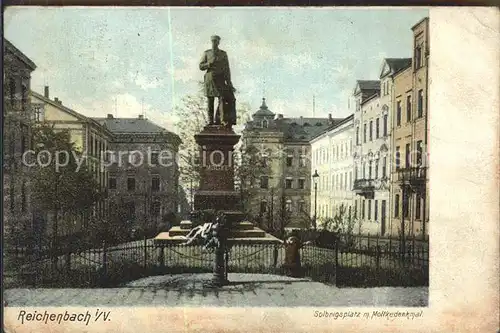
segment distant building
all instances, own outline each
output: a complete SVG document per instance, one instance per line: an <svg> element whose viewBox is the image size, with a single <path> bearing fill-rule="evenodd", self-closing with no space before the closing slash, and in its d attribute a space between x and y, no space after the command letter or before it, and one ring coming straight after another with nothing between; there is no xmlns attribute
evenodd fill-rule
<svg viewBox="0 0 500 333"><path fill-rule="evenodd" d="M70 134L70 139L74 144L76 149L86 156L85 162L92 173L101 190L105 190L108 177L108 172L106 168L101 165L101 154L108 149L112 138L112 133L107 129L91 118L87 117L64 105L61 100L56 97L53 99L50 98L49 87L45 86L43 95L31 90L31 98L34 123L46 122L52 124L55 130L68 130ZM103 217L106 215L106 201L100 201L95 206L92 211L83 212L79 212L78 216L72 216L70 221L68 218L59 218L57 231L59 235L64 235L82 231L88 224L89 217L93 214ZM46 217L48 225L46 230L50 234L52 231L51 223L52 219L49 213Z"/></svg>
<svg viewBox="0 0 500 333"><path fill-rule="evenodd" d="M393 117L397 120L393 123L393 145L392 154L394 158L391 187L393 206L392 230L394 234L407 235L428 235L429 200L427 164L428 120L428 70L429 48L429 19L425 18L413 27L413 57L403 70L394 77Z"/></svg>
<svg viewBox="0 0 500 333"><path fill-rule="evenodd" d="M139 227L150 230L157 228L166 214L176 214L180 203L179 196L179 171L176 159L181 141L177 135L155 124L141 115L136 118L115 118L109 113L106 118L91 118L112 133L112 138L105 159L110 159L108 168L109 176L107 181L108 197L110 205L110 212L121 208L126 214L126 222L132 227Z"/></svg>
<svg viewBox="0 0 500 333"><path fill-rule="evenodd" d="M317 207L318 227L321 227L321 222L327 218L332 218L337 215L341 205L344 205L346 214L354 214L353 192L352 191L354 179L353 172L353 140L354 114L329 127L322 133L311 140L311 161L312 165L311 169L312 173L317 172L319 176L317 184ZM311 206L314 210L315 191L313 183L311 190ZM314 211L310 212L314 215Z"/></svg>
<svg viewBox="0 0 500 333"><path fill-rule="evenodd" d="M311 209L310 205L311 181L311 147L309 141L327 128L340 120L331 118L308 118L304 117L294 118L287 118L280 114L276 115L267 106L264 98L261 107L252 116L252 120L247 122L242 134L242 148L254 147L262 164L267 167L258 175L241 186L250 194L246 211L267 228L277 230L296 228L307 228L311 226Z"/></svg>
<svg viewBox="0 0 500 333"><path fill-rule="evenodd" d="M10 42L4 38L4 68L3 79L4 85L3 122L3 189L4 235L6 239L12 236L30 236L34 233L33 215L30 196L29 168L22 163L23 153L32 148L32 138L31 127L32 110L30 106L30 98L29 94L31 81L31 73L36 69L36 65Z"/></svg>

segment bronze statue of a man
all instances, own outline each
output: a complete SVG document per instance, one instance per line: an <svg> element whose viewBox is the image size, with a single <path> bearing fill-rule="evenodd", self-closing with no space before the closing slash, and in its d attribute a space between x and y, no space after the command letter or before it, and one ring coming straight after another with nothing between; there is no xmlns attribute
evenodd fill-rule
<svg viewBox="0 0 500 333"><path fill-rule="evenodd" d="M232 84L228 58L226 52L218 48L220 41L220 36L211 36L212 48L204 51L199 66L200 70L205 71L204 80L204 93L208 100L208 114L209 124L219 124L232 125L236 124L235 100L234 95L235 90ZM214 121L214 105L215 97L219 99Z"/></svg>

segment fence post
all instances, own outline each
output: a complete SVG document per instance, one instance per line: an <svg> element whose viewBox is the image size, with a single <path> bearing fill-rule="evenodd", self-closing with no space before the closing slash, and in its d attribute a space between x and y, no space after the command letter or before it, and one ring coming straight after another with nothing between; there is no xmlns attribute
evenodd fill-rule
<svg viewBox="0 0 500 333"><path fill-rule="evenodd" d="M275 268L277 267L278 253L278 249L277 245L274 245L273 250L273 267Z"/></svg>
<svg viewBox="0 0 500 333"><path fill-rule="evenodd" d="M335 273L334 281L334 285L337 286L337 282L338 266L338 239L335 243L335 253L334 270L334 275Z"/></svg>
<svg viewBox="0 0 500 333"><path fill-rule="evenodd" d="M158 248L159 250L159 259L158 259L160 267L161 268L163 269L165 266L165 259L164 246L162 245Z"/></svg>
<svg viewBox="0 0 500 333"><path fill-rule="evenodd" d="M147 237L145 234L144 239L143 247L144 257L144 268L148 267L147 266Z"/></svg>
<svg viewBox="0 0 500 333"><path fill-rule="evenodd" d="M101 283L105 285L107 284L108 270L107 264L107 245L105 240L102 241L103 255L103 267L101 279Z"/></svg>

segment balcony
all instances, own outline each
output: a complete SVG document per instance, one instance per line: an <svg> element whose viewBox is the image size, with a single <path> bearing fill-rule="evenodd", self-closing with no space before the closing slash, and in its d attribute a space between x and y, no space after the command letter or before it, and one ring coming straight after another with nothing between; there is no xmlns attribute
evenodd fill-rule
<svg viewBox="0 0 500 333"><path fill-rule="evenodd" d="M397 181L401 183L416 186L420 185L425 186L426 174L426 168L420 167L413 167L411 168L406 168L397 170Z"/></svg>
<svg viewBox="0 0 500 333"><path fill-rule="evenodd" d="M370 199L374 197L375 182L373 179L358 179L354 181L354 185L353 189L356 194L364 197L368 199Z"/></svg>

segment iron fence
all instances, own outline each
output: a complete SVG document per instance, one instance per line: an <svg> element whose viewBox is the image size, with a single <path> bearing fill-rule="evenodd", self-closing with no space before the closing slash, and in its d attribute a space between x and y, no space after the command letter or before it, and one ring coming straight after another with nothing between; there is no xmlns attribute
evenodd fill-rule
<svg viewBox="0 0 500 333"><path fill-rule="evenodd" d="M215 253L204 250L201 245L166 244L160 247L151 239L142 240L115 245L109 245L104 242L99 247L89 248L85 246L69 246L63 251L52 251L48 249L19 248L13 247L4 250L4 283L6 287L80 287L117 286L142 277L161 274L212 272ZM402 252L398 242L386 242L379 238L367 241L357 238L353 245L347 247L338 242L324 246L313 244L303 246L300 250L300 275L315 281L342 286L409 286L428 285L429 250L427 242L421 242L417 245L411 246ZM230 273L246 273L287 274L285 260L287 248L280 244L239 244L229 246L227 266Z"/></svg>

